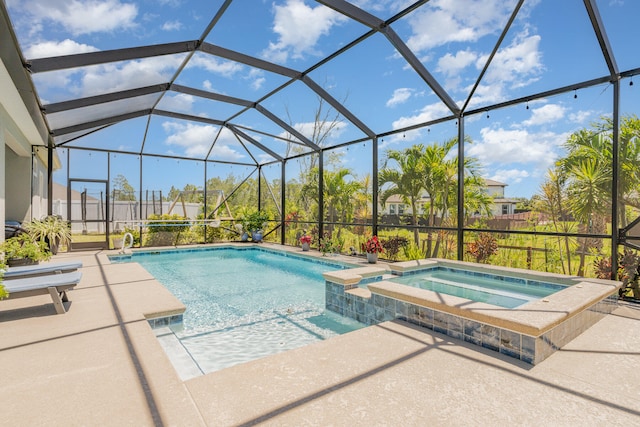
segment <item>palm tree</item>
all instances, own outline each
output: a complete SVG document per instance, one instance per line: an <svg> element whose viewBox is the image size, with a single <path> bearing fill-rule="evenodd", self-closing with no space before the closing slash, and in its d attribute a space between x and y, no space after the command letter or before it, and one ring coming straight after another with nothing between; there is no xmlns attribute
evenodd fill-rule
<svg viewBox="0 0 640 427"><path fill-rule="evenodd" d="M429 196L429 208L427 224L434 227L438 209L440 212L440 218L444 219L444 215L448 209L450 193L455 190L455 178L457 174L456 169L451 162L446 160L446 156L457 143L457 139L453 138L447 141L442 145L435 143L430 145L425 148L421 161L423 170L423 185L425 190ZM432 250L432 231L428 228L427 235L427 241L426 256L430 258Z"/></svg>
<svg viewBox="0 0 640 427"><path fill-rule="evenodd" d="M450 157L450 153L458 142L458 138L451 138L443 144L436 143L426 147L423 158L425 174L424 176L425 188L430 197L429 210L429 222L435 221L437 217L444 219L457 212L458 157ZM478 211L490 216L492 200L485 190L485 181L480 176L480 165L477 159L472 157L466 157L464 163L464 210L466 214ZM440 232L437 236L436 241L432 251L432 233L429 229L427 241L426 257L437 256L442 235Z"/></svg>
<svg viewBox="0 0 640 427"><path fill-rule="evenodd" d="M593 231L592 226L595 222L604 223L604 218L611 207L612 153L612 146L610 137L608 133L599 129L595 130L581 129L570 136L564 144L568 151L568 156L558 161L559 170L568 176L568 185L567 194L571 212L576 220L589 232ZM577 273L583 276L585 255L587 248L587 239L581 239L580 262Z"/></svg>
<svg viewBox="0 0 640 427"><path fill-rule="evenodd" d="M600 168L594 159L583 159L578 163L573 165L572 170L573 178L568 190L569 201L569 205L574 216L579 222L588 226L588 232L593 232L591 228L595 217L604 217L608 209L608 200L610 200L610 193L604 184L610 182L610 176L604 168ZM587 249L587 239L583 238L580 254L580 263L577 274L580 276L584 276L584 266L585 256Z"/></svg>
<svg viewBox="0 0 640 427"><path fill-rule="evenodd" d="M372 200L372 196L371 191L372 190L371 175L367 173L360 182L360 186L361 188L355 196L355 207L356 217L366 221L370 218L370 205Z"/></svg>
<svg viewBox="0 0 640 427"><path fill-rule="evenodd" d="M418 225L418 203L424 184L423 174L424 170L424 164L422 158L424 151L424 145L418 144L400 151L396 150L387 150L386 157L383 168L379 171L378 182L380 188L388 184L390 185L382 191L380 197L380 202L383 206L391 195L398 195L402 197L403 202L411 205L411 212L412 224L414 227L414 241L417 246L420 240ZM396 162L398 169L388 167L390 162Z"/></svg>
<svg viewBox="0 0 640 427"><path fill-rule="evenodd" d="M361 190L361 183L354 179L350 181L345 180L347 176L352 176L351 170L347 168L341 168L334 171L324 171L324 188L323 188L324 202L329 223L337 222L338 218L341 222L349 222L353 219L354 207L353 198L356 193Z"/></svg>
<svg viewBox="0 0 640 427"><path fill-rule="evenodd" d="M618 214L618 222L620 227L625 227L628 223L627 217L625 213L625 206L629 206L640 210L640 194L637 189L640 187L640 119L634 115L626 116L621 119L619 137L619 156L620 172L618 178L619 197ZM606 140L607 145L612 145L612 136L613 122L611 118L603 118L601 123L596 125L596 129Z"/></svg>

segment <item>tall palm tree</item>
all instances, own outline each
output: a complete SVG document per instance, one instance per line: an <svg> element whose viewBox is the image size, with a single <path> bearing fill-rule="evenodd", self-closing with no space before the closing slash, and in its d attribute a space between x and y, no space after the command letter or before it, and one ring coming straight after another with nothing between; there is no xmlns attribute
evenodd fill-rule
<svg viewBox="0 0 640 427"><path fill-rule="evenodd" d="M581 159L579 163L572 165L572 181L568 188L569 205L576 220L589 227L587 231L591 232L592 221L597 217L602 217L606 215L610 198L610 192L605 184L610 183L610 176L604 168L599 167L598 163L593 159ZM580 276L584 275L584 265L587 248L587 239L583 238L580 254L580 262L577 274Z"/></svg>
<svg viewBox="0 0 640 427"><path fill-rule="evenodd" d="M449 195L455 185L454 183L457 172L451 168L452 164L446 160L446 156L457 143L457 139L453 138L447 141L443 144L434 143L426 147L420 160L422 164L423 174L423 185L425 190L429 196L428 225L434 227L438 209L440 212L440 218L444 220L444 214L448 209ZM428 228L427 235L427 240L426 257L432 256L432 230Z"/></svg>
<svg viewBox="0 0 640 427"><path fill-rule="evenodd" d="M361 188L355 196L355 207L356 217L366 221L370 218L370 209L372 198L371 190L372 192L371 174L366 173L359 183Z"/></svg>
<svg viewBox="0 0 640 427"><path fill-rule="evenodd" d="M601 222L600 219L605 217L611 208L612 157L612 146L610 134L596 125L596 130L582 129L571 134L563 146L569 151L566 157L558 161L559 171L568 177L567 195L570 209L573 216L588 231L592 231L590 228L594 221ZM580 262L577 273L583 276L585 255L587 248L587 239L578 239L581 241Z"/></svg>
<svg viewBox="0 0 640 427"><path fill-rule="evenodd" d="M458 157L450 154L458 142L458 138L451 138L443 144L435 143L426 147L423 158L425 174L424 176L425 188L430 197L429 212L429 220L431 224L437 218L444 219L457 212ZM474 157L465 157L464 166L464 189L465 193L463 210L466 214L478 211L482 212L489 216L491 212L492 198L485 192L485 180L480 177L480 162ZM443 234L438 233L435 244L432 251L432 233L429 229L427 241L426 256L438 256L440 242Z"/></svg>
<svg viewBox="0 0 640 427"><path fill-rule="evenodd" d="M620 172L618 178L619 197L618 200L618 222L620 227L624 227L628 224L628 220L625 210L625 206L629 206L640 210L640 192L637 191L640 186L640 120L636 115L623 116L620 123L619 140L619 156ZM600 133L606 140L607 145L612 145L612 136L613 122L611 118L603 118L601 123L596 125L596 131Z"/></svg>
<svg viewBox="0 0 640 427"><path fill-rule="evenodd" d="M400 151L398 150L387 150L386 157L383 168L379 171L378 178L378 184L381 189L386 185L388 186L380 193L380 202L383 206L391 195L398 195L402 198L403 202L411 206L411 212L412 224L414 227L414 240L416 245L419 245L420 239L418 227L418 203L424 184L423 174L424 168L422 157L424 153L424 145L418 144ZM397 168L388 167L390 162L396 163Z"/></svg>
<svg viewBox="0 0 640 427"><path fill-rule="evenodd" d="M324 171L324 186L323 191L325 208L327 213L328 221L332 223L338 220L342 222L350 222L353 218L354 210L354 205L353 200L356 193L361 190L361 183L355 179L347 180L347 176L353 176L351 170L347 168L340 168L334 171Z"/></svg>

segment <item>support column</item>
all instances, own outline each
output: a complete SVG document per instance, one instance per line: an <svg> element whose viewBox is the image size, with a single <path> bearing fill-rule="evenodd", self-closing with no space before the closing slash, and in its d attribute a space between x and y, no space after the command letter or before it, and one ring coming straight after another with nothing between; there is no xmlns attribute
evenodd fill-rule
<svg viewBox="0 0 640 427"><path fill-rule="evenodd" d="M619 225L618 216L620 210L618 204L619 195L618 188L620 168L619 161L619 152L620 146L619 142L620 112L620 80L613 81L613 112L612 123L613 127L612 132L612 174L611 197L611 265L618 266L618 239ZM617 280L617 268L612 268L612 280Z"/></svg>
<svg viewBox="0 0 640 427"><path fill-rule="evenodd" d="M377 236L378 232L378 158L379 154L378 149L378 138L374 137L372 141L373 146L372 151L372 161L373 165L372 170L372 234Z"/></svg>
<svg viewBox="0 0 640 427"><path fill-rule="evenodd" d="M5 152L6 148L6 143L4 137L3 123L0 119L0 164L2 167L0 173L0 242L4 240L5 221L6 219L5 215L6 185L6 156Z"/></svg>
<svg viewBox="0 0 640 427"><path fill-rule="evenodd" d="M318 163L319 168L318 187L318 221L319 239L323 237L324 221L324 199L323 195L324 179L323 173L324 171L324 150L320 150Z"/></svg>
<svg viewBox="0 0 640 427"><path fill-rule="evenodd" d="M457 216L457 260L463 260L464 252L464 230L463 232L464 224L464 160L464 116L461 115L458 119L458 184L457 205L458 209Z"/></svg>
<svg viewBox="0 0 640 427"><path fill-rule="evenodd" d="M285 235L286 229L285 218L286 194L286 159L281 162L281 213L281 245L285 245Z"/></svg>
<svg viewBox="0 0 640 427"><path fill-rule="evenodd" d="M53 172L54 152L55 148L54 147L53 142L50 142L47 149L47 215L50 216L53 214Z"/></svg>
<svg viewBox="0 0 640 427"><path fill-rule="evenodd" d="M260 165L258 165L258 198L257 207L259 211L261 208L261 176L262 176L261 172L262 166Z"/></svg>

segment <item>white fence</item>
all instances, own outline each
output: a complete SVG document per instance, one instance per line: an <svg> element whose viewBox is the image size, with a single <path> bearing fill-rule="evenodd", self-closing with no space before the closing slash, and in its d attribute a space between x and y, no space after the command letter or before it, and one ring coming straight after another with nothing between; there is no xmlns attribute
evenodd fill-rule
<svg viewBox="0 0 640 427"><path fill-rule="evenodd" d="M108 223L110 227L110 232L122 231L125 225L134 225L137 221L147 219L149 215L167 213L173 203L168 201L158 202L116 201L109 204L109 214ZM71 205L72 233L105 233L104 224L106 209L105 202L95 200L87 200L84 206L80 200L72 200ZM172 213L192 219L196 219L198 214L202 212L202 203L184 203L184 210L181 202L173 207ZM67 219L67 200L53 200L53 214L62 216L62 218ZM98 219L102 222L90 222ZM85 211L83 218L83 207Z"/></svg>

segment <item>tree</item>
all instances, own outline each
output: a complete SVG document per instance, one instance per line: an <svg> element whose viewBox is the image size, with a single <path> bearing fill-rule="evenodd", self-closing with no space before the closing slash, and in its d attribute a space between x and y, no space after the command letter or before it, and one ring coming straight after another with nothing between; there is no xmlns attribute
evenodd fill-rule
<svg viewBox="0 0 640 427"><path fill-rule="evenodd" d="M573 216L580 224L584 232L604 232L605 219L611 208L612 150L611 140L607 133L596 125L596 130L582 129L571 134L564 145L568 151L568 155L558 161L558 169L567 176L567 191L568 205ZM588 249L588 239L580 238L580 262L577 273L579 275L584 275L584 268L585 256ZM595 228L595 224L602 224Z"/></svg>
<svg viewBox="0 0 640 427"><path fill-rule="evenodd" d="M351 170L346 168L341 168L334 171L325 171L324 176L324 202L327 215L329 222L350 222L353 218L354 208L353 195L361 189L361 184L356 180L347 180L347 176L353 176Z"/></svg>
<svg viewBox="0 0 640 427"><path fill-rule="evenodd" d="M567 186L566 182L567 176L557 168L548 170L546 181L541 185L540 194L535 199L535 209L549 216L556 232L570 233L571 229L571 222L567 221L568 213L569 209L567 199ZM563 274L572 274L570 240L566 235L563 240L564 242L564 249L567 259L567 263L566 268L563 259L563 253L562 240L558 236L558 246Z"/></svg>
<svg viewBox="0 0 640 427"><path fill-rule="evenodd" d="M403 202L411 206L411 217L414 228L414 240L416 245L419 245L420 239L418 226L418 203L424 184L424 162L422 158L424 153L424 145L418 144L401 151L395 150L387 150L386 157L383 168L379 171L378 184L380 188L388 184L387 188L383 190L380 196L380 202L383 206L391 195L398 195L402 197ZM395 163L399 169L389 167L390 162Z"/></svg>
<svg viewBox="0 0 640 427"><path fill-rule="evenodd" d="M451 138L443 144L435 143L426 147L423 155L425 189L429 195L429 224L434 226L437 218L441 218L444 222L447 218L451 218L457 214L458 174L458 157L449 155L458 142L458 138ZM492 198L485 192L485 181L480 175L480 165L477 159L472 157L465 157L464 166L464 206L465 218L472 213L477 212L490 216L491 212ZM428 230L426 257L437 257L443 233L438 233L435 244L431 244L433 239L431 230Z"/></svg>
<svg viewBox="0 0 640 427"><path fill-rule="evenodd" d="M128 183L128 181L124 175L118 174L113 180L113 200L118 201L135 201L136 197L134 188Z"/></svg>
<svg viewBox="0 0 640 427"><path fill-rule="evenodd" d="M360 182L360 191L356 194L354 199L355 203L355 215L356 217L366 221L371 215L370 209L370 205L372 201L372 193L371 195L372 186L371 180L372 180L370 173L365 175Z"/></svg>

